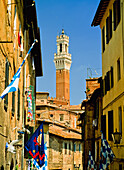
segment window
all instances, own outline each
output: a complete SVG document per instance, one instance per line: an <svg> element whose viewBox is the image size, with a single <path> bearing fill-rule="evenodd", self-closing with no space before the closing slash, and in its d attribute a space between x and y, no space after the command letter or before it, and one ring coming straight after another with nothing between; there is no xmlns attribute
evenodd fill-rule
<svg viewBox="0 0 124 170"><path fill-rule="evenodd" d="M119 131L122 135L122 110L121 105L118 109L119 117Z"/></svg>
<svg viewBox="0 0 124 170"><path fill-rule="evenodd" d="M71 144L69 142L69 155L71 155Z"/></svg>
<svg viewBox="0 0 124 170"><path fill-rule="evenodd" d="M17 118L19 121L20 117L20 89L18 87L18 107L17 114L18 118Z"/></svg>
<svg viewBox="0 0 124 170"><path fill-rule="evenodd" d="M15 107L15 92L13 92L12 95L12 114L14 117Z"/></svg>
<svg viewBox="0 0 124 170"><path fill-rule="evenodd" d="M117 76L118 82L121 78L121 74L120 61L120 57L117 61Z"/></svg>
<svg viewBox="0 0 124 170"><path fill-rule="evenodd" d="M65 51L67 54L67 44L65 44Z"/></svg>
<svg viewBox="0 0 124 170"><path fill-rule="evenodd" d="M74 144L74 152L76 152L76 144Z"/></svg>
<svg viewBox="0 0 124 170"><path fill-rule="evenodd" d="M111 65L111 72L110 70L111 74L111 87L112 89L114 84L113 73L113 67Z"/></svg>
<svg viewBox="0 0 124 170"><path fill-rule="evenodd" d="M114 4L113 5L114 21L114 31L115 31L120 21L120 0L115 0Z"/></svg>
<svg viewBox="0 0 124 170"><path fill-rule="evenodd" d="M105 78L105 95L107 92L107 76L105 76L104 80Z"/></svg>
<svg viewBox="0 0 124 170"><path fill-rule="evenodd" d="M79 152L81 152L81 144L79 144Z"/></svg>
<svg viewBox="0 0 124 170"><path fill-rule="evenodd" d="M106 23L106 44L110 43L109 42L108 33L108 25L109 25L108 21L108 17L107 16Z"/></svg>
<svg viewBox="0 0 124 170"><path fill-rule="evenodd" d="M112 141L113 127L113 109L112 111L108 111L108 140Z"/></svg>
<svg viewBox="0 0 124 170"><path fill-rule="evenodd" d="M104 53L105 47L105 30L103 26L102 33L102 50Z"/></svg>
<svg viewBox="0 0 124 170"><path fill-rule="evenodd" d="M53 117L53 114L50 114L50 117Z"/></svg>
<svg viewBox="0 0 124 170"><path fill-rule="evenodd" d="M65 154L67 154L67 143L65 143Z"/></svg>
<svg viewBox="0 0 124 170"><path fill-rule="evenodd" d="M9 63L7 58L6 58L5 71L5 89L9 84ZM6 108L7 110L8 102L8 93L5 97L4 103L5 107L4 107L7 112Z"/></svg>
<svg viewBox="0 0 124 170"><path fill-rule="evenodd" d="M62 44L60 44L60 52L62 52Z"/></svg>
<svg viewBox="0 0 124 170"><path fill-rule="evenodd" d="M107 74L107 91L111 90L110 89L110 71L108 71Z"/></svg>
<svg viewBox="0 0 124 170"><path fill-rule="evenodd" d="M64 114L60 114L60 121L64 121Z"/></svg>
<svg viewBox="0 0 124 170"><path fill-rule="evenodd" d="M76 128L76 118L74 118L74 128Z"/></svg>
<svg viewBox="0 0 124 170"><path fill-rule="evenodd" d="M110 13L108 18L107 16L106 23L106 44L108 44L112 36L112 10L110 10Z"/></svg>
<svg viewBox="0 0 124 170"><path fill-rule="evenodd" d="M106 115L102 115L101 118L101 130L103 134L103 135L106 139Z"/></svg>
<svg viewBox="0 0 124 170"><path fill-rule="evenodd" d="M122 164L119 164L119 170L122 170Z"/></svg>
<svg viewBox="0 0 124 170"><path fill-rule="evenodd" d="M109 21L109 41L111 39L112 35L112 10L110 10Z"/></svg>
<svg viewBox="0 0 124 170"><path fill-rule="evenodd" d="M95 106L95 119L98 119L99 117L99 100L97 100Z"/></svg>

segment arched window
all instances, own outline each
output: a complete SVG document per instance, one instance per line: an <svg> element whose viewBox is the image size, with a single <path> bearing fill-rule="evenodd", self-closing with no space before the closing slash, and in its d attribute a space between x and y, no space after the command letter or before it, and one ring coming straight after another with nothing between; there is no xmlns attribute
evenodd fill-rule
<svg viewBox="0 0 124 170"><path fill-rule="evenodd" d="M60 44L60 52L62 52L62 44Z"/></svg>

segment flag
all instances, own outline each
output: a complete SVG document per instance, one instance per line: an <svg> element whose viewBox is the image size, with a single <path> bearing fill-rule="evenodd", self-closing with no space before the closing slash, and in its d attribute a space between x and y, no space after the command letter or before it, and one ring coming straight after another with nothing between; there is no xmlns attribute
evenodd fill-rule
<svg viewBox="0 0 124 170"><path fill-rule="evenodd" d="M48 160L47 155L47 149L46 142L44 146L45 152L45 163L43 167L42 166L41 170L47 170L48 169L47 164L47 158Z"/></svg>
<svg viewBox="0 0 124 170"><path fill-rule="evenodd" d="M87 169L90 170L96 170L95 165L95 163L91 154L91 151L89 151L89 154L88 165Z"/></svg>
<svg viewBox="0 0 124 170"><path fill-rule="evenodd" d="M45 152L45 164L40 168L38 164L34 159L33 162L33 163L37 169L43 170L47 170L47 147L45 142L44 146Z"/></svg>
<svg viewBox="0 0 124 170"><path fill-rule="evenodd" d="M11 82L6 88L3 92L0 97L1 98L3 99L7 93L8 94L10 92L12 92L17 91L18 87L19 80L20 76L21 69L23 65L25 62L25 61L29 54L34 45L37 41L38 40L34 40L34 42L30 48L22 63L19 68L15 75L13 77Z"/></svg>
<svg viewBox="0 0 124 170"><path fill-rule="evenodd" d="M28 121L33 121L33 113L32 100L32 96L31 91L28 90L27 94L28 108L28 116L27 117Z"/></svg>
<svg viewBox="0 0 124 170"><path fill-rule="evenodd" d="M105 140L102 133L101 136L101 147L100 158L101 156L100 163L100 170L103 170L107 168L108 166L112 161L115 156L112 150L111 149L111 148L106 139Z"/></svg>
<svg viewBox="0 0 124 170"><path fill-rule="evenodd" d="M21 39L22 39L21 35L21 31L19 31L18 34L18 46L21 47Z"/></svg>
<svg viewBox="0 0 124 170"><path fill-rule="evenodd" d="M38 165L36 166L42 167L44 165L45 161L45 156L44 141L44 135L43 126L43 122L37 129L34 133L30 138L26 144L25 147L29 153L35 161L35 163Z"/></svg>

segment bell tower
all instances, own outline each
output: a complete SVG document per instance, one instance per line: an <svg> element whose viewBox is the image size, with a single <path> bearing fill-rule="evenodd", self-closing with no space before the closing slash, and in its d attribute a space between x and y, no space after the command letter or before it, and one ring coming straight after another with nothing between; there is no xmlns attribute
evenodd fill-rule
<svg viewBox="0 0 124 170"><path fill-rule="evenodd" d="M54 61L56 69L56 98L59 99L63 99L67 100L70 105L70 69L72 61L71 60L71 53L70 55L68 51L69 45L69 37L64 33L64 29L62 29L62 31L61 35L57 36L56 43L57 41L57 53L54 54Z"/></svg>

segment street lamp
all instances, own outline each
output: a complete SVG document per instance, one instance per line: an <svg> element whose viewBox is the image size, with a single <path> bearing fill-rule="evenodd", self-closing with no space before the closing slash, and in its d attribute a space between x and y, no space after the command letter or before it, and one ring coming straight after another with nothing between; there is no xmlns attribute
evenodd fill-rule
<svg viewBox="0 0 124 170"><path fill-rule="evenodd" d="M120 144L121 137L121 133L119 132L117 132L117 127L116 129L116 133L115 131L112 135L114 143L115 144Z"/></svg>

